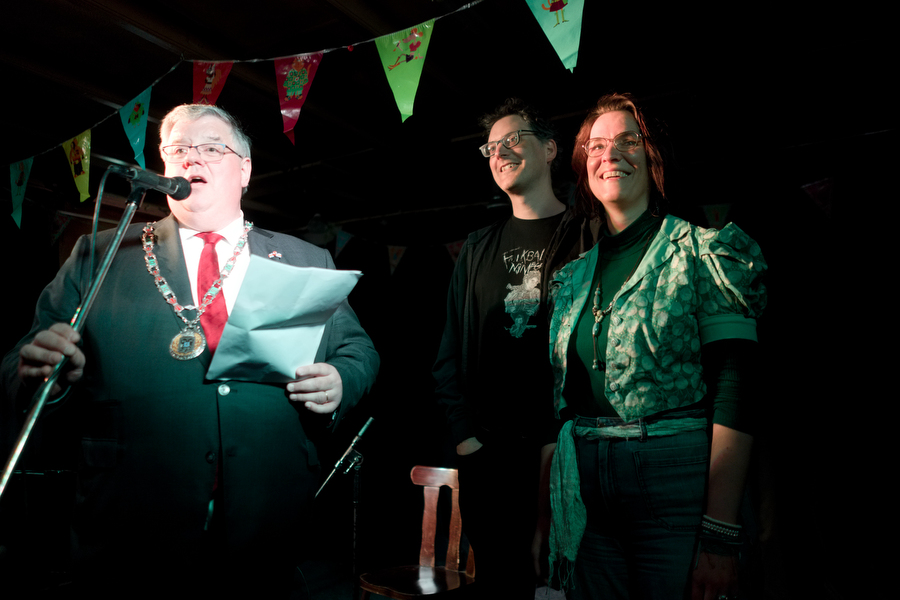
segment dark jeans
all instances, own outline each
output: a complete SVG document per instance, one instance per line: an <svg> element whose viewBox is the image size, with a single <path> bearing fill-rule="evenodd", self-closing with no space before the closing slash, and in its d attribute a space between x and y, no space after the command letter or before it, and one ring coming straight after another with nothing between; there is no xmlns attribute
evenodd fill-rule
<svg viewBox="0 0 900 600"><path fill-rule="evenodd" d="M643 441L636 439L576 439L582 495L587 511L587 527L575 564L574 585L567 595L570 600L605 598L658 599L670 600L684 598L690 579L695 542L703 511L709 453L707 431L699 430L671 436L650 437Z"/></svg>
<svg viewBox="0 0 900 600"><path fill-rule="evenodd" d="M473 589L480 599L533 599L536 579L531 552L531 546L536 527L540 447L520 440L502 441L492 439L486 441L481 449L470 455L459 457L460 505L463 529L475 552L476 578L477 584Z"/></svg>

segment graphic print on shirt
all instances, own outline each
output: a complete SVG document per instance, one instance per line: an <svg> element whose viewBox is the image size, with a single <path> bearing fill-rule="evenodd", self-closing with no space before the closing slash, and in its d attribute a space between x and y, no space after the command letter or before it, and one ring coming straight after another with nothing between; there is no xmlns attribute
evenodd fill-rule
<svg viewBox="0 0 900 600"><path fill-rule="evenodd" d="M540 294L541 268L544 250L536 251L516 248L503 253L504 266L509 274L522 274L522 281L520 285L507 284L506 288L510 290L504 300L505 311L513 319L513 324L506 328L514 338L521 338L527 329L534 329L537 325L528 325L530 318L537 313L540 305Z"/></svg>

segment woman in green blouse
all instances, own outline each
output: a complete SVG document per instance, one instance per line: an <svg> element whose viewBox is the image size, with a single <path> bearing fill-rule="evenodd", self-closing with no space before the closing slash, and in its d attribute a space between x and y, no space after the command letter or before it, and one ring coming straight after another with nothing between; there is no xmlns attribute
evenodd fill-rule
<svg viewBox="0 0 900 600"><path fill-rule="evenodd" d="M736 557L742 541L739 513L752 442L747 408L746 363L756 347L756 321L766 302L761 277L766 265L758 245L733 224L720 231L700 228L665 213L663 160L642 115L630 95L605 95L585 120L576 139L573 167L578 175L579 209L603 222L602 238L590 252L560 269L551 287L552 312L550 350L555 376L554 402L558 418L565 419L551 468L551 563L570 599L589 598L731 599L737 591Z"/></svg>

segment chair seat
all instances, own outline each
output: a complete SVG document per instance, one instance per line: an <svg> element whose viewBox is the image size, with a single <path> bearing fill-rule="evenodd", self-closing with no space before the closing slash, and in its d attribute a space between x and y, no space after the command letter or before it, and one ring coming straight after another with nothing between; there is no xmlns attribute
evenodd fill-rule
<svg viewBox="0 0 900 600"><path fill-rule="evenodd" d="M458 500L459 486L457 469L416 466L409 473L413 484L423 486L422 542L420 548L418 565L398 567L364 574L359 577L360 600L367 600L370 593L376 594L397 600L410 600L422 598L464 598L463 592L474 584L475 572L474 552L469 548L465 569L459 572L460 560L461 522ZM451 512L448 534L447 555L443 567L435 567L435 547L438 498L441 486L448 486L451 491Z"/></svg>
<svg viewBox="0 0 900 600"><path fill-rule="evenodd" d="M463 572L437 567L406 566L360 575L360 584L362 589L376 594L399 600L413 599L436 594L446 594L455 590L462 590L468 585L474 583L474 578Z"/></svg>

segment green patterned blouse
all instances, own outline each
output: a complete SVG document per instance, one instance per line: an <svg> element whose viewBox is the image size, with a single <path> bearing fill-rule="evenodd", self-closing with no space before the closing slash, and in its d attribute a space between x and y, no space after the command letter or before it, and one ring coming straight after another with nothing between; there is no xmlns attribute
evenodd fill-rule
<svg viewBox="0 0 900 600"><path fill-rule="evenodd" d="M700 228L670 214L664 218L661 228L649 245L641 263L615 296L608 326L605 396L620 417L629 421L665 410L687 406L701 400L706 392L700 360L701 344L733 338L756 340L756 318L761 314L766 302L765 288L761 280L766 264L759 246L737 226L730 224L721 230ZM592 280L598 258L597 246L559 270L551 284L550 357L554 373L554 403L557 415L567 404L564 394L569 341L585 304L593 299Z"/></svg>

